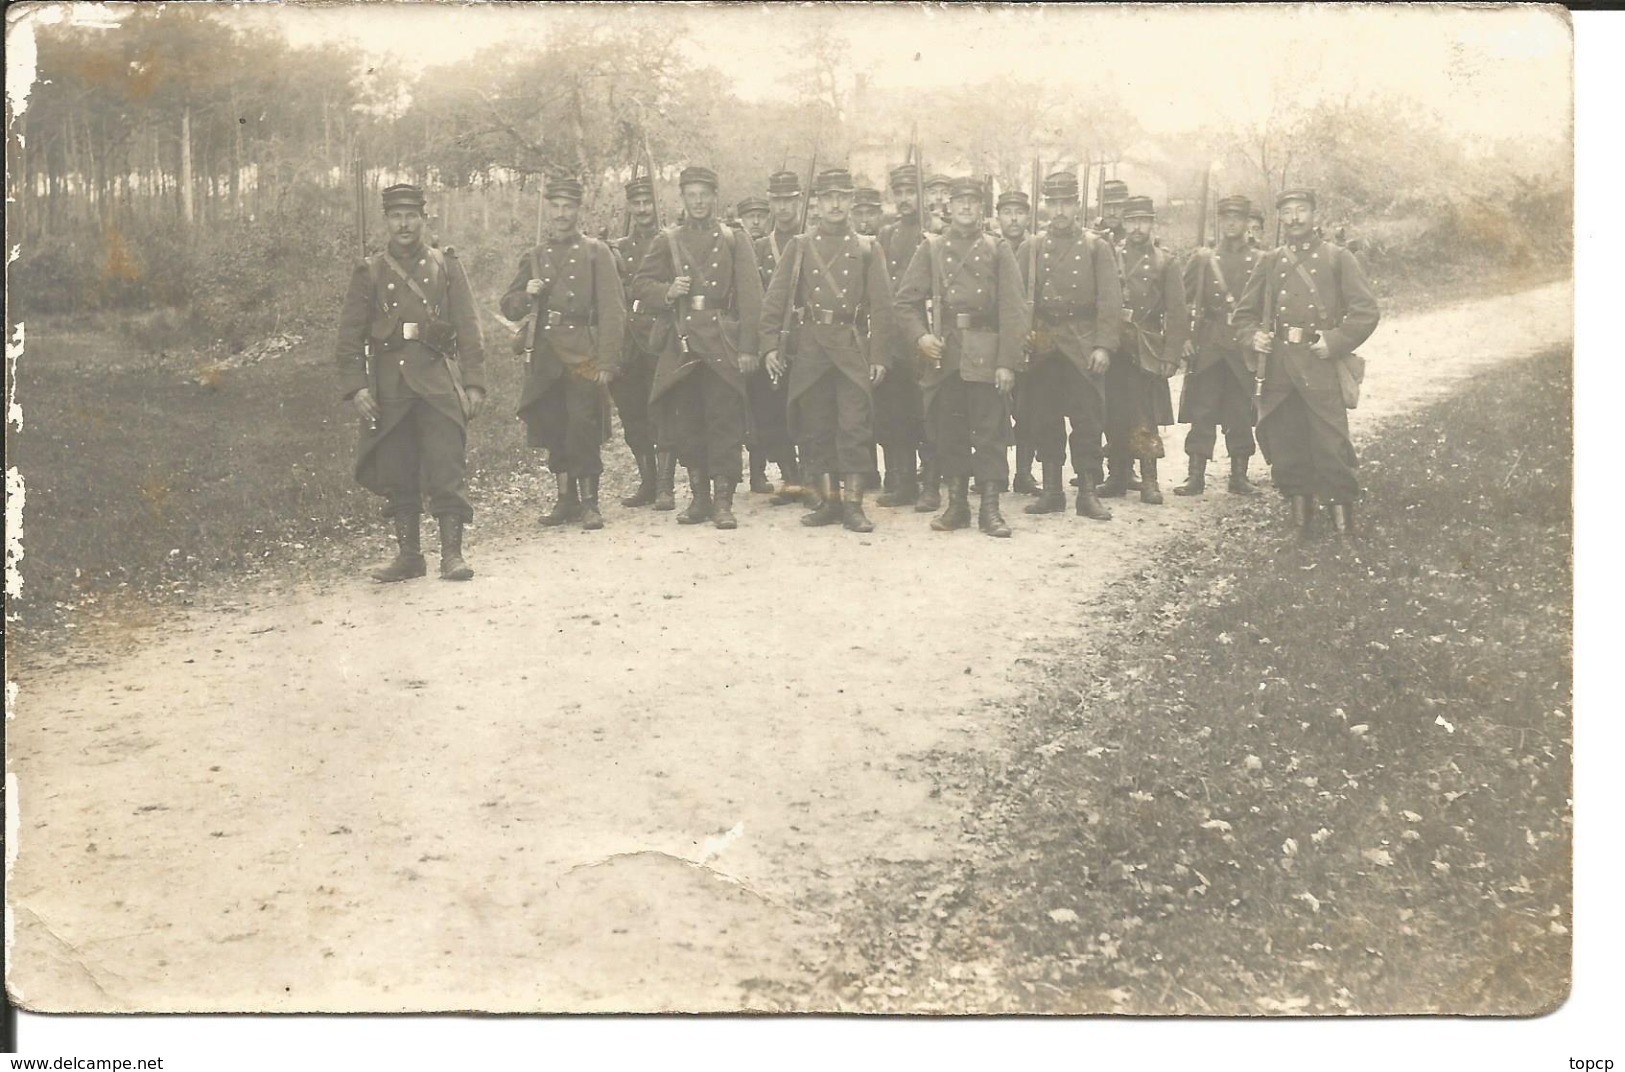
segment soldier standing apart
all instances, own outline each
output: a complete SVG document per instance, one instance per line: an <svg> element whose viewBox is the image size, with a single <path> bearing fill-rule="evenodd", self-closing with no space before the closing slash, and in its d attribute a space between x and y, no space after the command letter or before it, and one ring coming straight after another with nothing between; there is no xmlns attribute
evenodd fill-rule
<svg viewBox="0 0 1625 1072"><path fill-rule="evenodd" d="M1236 327L1250 342L1263 369L1257 436L1271 464L1274 484L1291 502L1293 522L1304 535L1309 532L1316 497L1328 504L1335 531L1346 536L1354 531L1353 504L1360 492L1341 377L1351 376L1349 356L1375 331L1381 310L1355 255L1316 236L1314 190L1283 191L1276 203L1288 243L1266 255L1249 282L1236 312Z"/></svg>
<svg viewBox="0 0 1625 1072"><path fill-rule="evenodd" d="M656 447L649 410L649 396L658 354L650 349L652 337L660 325L656 311L633 299L628 310L621 366L608 388L621 420L624 438L639 470L639 489L620 501L626 508L653 505L656 510L674 510L673 487L675 463L671 450ZM624 187L631 224L630 233L612 243L623 292L629 291L632 276L659 232L652 180L646 176L632 179Z"/></svg>
<svg viewBox="0 0 1625 1072"><path fill-rule="evenodd" d="M813 231L791 240L764 299L761 331L768 369L775 378L788 379L789 424L809 473L815 474L822 504L802 518L803 525L818 526L840 522L854 532L870 532L874 527L863 511L863 492L872 469L873 387L884 382L894 346L892 291L879 248L872 239L854 234L847 221L854 194L849 172L836 168L819 174L815 184L821 220ZM793 356L776 348L797 308L803 311Z"/></svg>
<svg viewBox="0 0 1625 1072"><path fill-rule="evenodd" d="M996 218L999 232L1013 251L1018 250L1027 238L1031 222L1031 203L1027 193L1017 190L1001 192L996 203ZM1015 422L1016 464L1011 485L1011 492L1022 494L1037 494L1039 489L1033 478L1032 467L1035 452L1031 440L1023 426L1021 401L1022 381L1018 378L1013 409Z"/></svg>
<svg viewBox="0 0 1625 1072"><path fill-rule="evenodd" d="M989 536L1008 537L1011 533L1000 512L999 497L1008 480L1008 449L1012 442L1010 400L1018 369L1022 368L1028 323L1020 273L1009 245L982 231L983 190L975 179L960 179L952 185L949 202L950 222L944 234L931 236L914 255L897 289L895 305L904 339L913 339L925 366L921 376L927 435L948 485L949 505L930 525L937 532L969 526L968 483L973 474L981 487L980 529ZM927 322L925 300L934 299L936 325Z"/></svg>
<svg viewBox="0 0 1625 1072"><path fill-rule="evenodd" d="M785 382L775 380L763 370L749 377L748 386L754 433L749 446L750 488L753 493L774 493L775 489L766 477L766 463L771 460L779 467L782 485L770 501L771 505L785 505L802 500L803 493L794 445L787 426L788 403ZM773 227L771 232L755 241L755 255L764 291L792 238L802 230L801 209L802 189L800 178L795 172L782 171L769 176L769 203Z"/></svg>
<svg viewBox="0 0 1625 1072"><path fill-rule="evenodd" d="M482 409L485 397L483 338L466 273L451 247L439 251L423 243L425 196L419 187L401 183L383 190L382 207L389 234L387 249L356 264L339 318L336 354L345 397L364 418L354 473L358 484L385 499L384 514L393 518L398 551L393 560L370 574L378 582L395 582L426 575L419 532L425 503L438 522L441 542L440 577L463 582L474 575L462 555L462 534L473 513L466 492L466 423Z"/></svg>
<svg viewBox="0 0 1625 1072"><path fill-rule="evenodd" d="M1165 454L1159 428L1175 423L1168 380L1177 366L1190 325L1179 264L1153 242L1154 209L1151 197L1130 197L1122 210L1126 235L1123 251L1125 341L1122 349L1114 355L1106 374L1106 428L1108 476L1098 491L1102 497L1120 497L1127 491L1135 458L1140 462L1142 482L1141 502L1156 505L1164 501L1158 483L1157 460Z"/></svg>
<svg viewBox="0 0 1625 1072"><path fill-rule="evenodd" d="M1108 240L1082 227L1078 180L1072 172L1058 172L1044 179L1043 196L1050 215L1049 228L1029 239L1015 255L1034 303L1030 367L1017 384L1018 436L1025 427L1044 473L1040 498L1025 509L1030 514L1062 512L1067 507L1062 472L1068 444L1066 422L1070 419L1072 460L1079 475L1076 514L1101 521L1113 517L1097 496L1096 485L1102 480L1101 447L1106 399L1105 375L1122 334L1122 293L1115 253Z"/></svg>
<svg viewBox="0 0 1625 1072"><path fill-rule="evenodd" d="M524 255L500 306L508 319L524 317L528 311L538 319L526 337L534 343L525 353L525 382L517 414L526 424L528 446L545 449L559 490L553 508L539 520L547 527L578 519L586 531L603 528L598 492L602 470L601 445L610 437L609 387L624 359L625 307L622 285L614 255L607 244L579 231L582 185L573 178L550 179L545 186L547 232L542 243Z"/></svg>
<svg viewBox="0 0 1625 1072"><path fill-rule="evenodd" d="M754 196L743 199L738 203L737 210L749 238L754 242L768 234L768 224L770 209L768 201L764 198Z"/></svg>
<svg viewBox="0 0 1625 1072"><path fill-rule="evenodd" d="M710 519L719 530L737 528L731 505L741 474L741 454L749 419L746 378L760 366L756 333L760 324L762 287L750 241L716 221L717 177L709 167L686 167L678 176L685 214L683 222L666 230L651 246L633 280L633 298L668 311L671 338L662 346L651 391L657 442L672 445L688 471L692 498L688 509L677 516L680 524L697 524Z"/></svg>
<svg viewBox="0 0 1625 1072"><path fill-rule="evenodd" d="M1205 488L1206 464L1214 453L1217 426L1223 425L1230 462L1229 492L1246 495L1257 493L1247 477L1248 462L1254 452L1252 382L1244 340L1237 335L1233 322L1236 303L1261 256L1246 241L1247 215L1251 206L1247 197L1232 196L1219 199L1217 207L1220 236L1217 249L1197 249L1185 266L1184 283L1191 300L1195 336L1184 344L1183 353L1189 370L1181 394L1179 421L1191 425L1184 444L1189 468L1187 481L1173 490L1177 496L1200 496Z"/></svg>
<svg viewBox="0 0 1625 1072"><path fill-rule="evenodd" d="M899 339L898 361L890 373L875 389L874 436L884 455L885 489L875 502L885 508L913 506L922 513L940 509L937 480L925 434L918 365L910 356L911 341ZM880 229L878 237L891 284L898 284L924 238L915 199L916 165L906 164L892 169L889 178L898 218ZM926 487L926 498L921 497L921 482Z"/></svg>
<svg viewBox="0 0 1625 1072"><path fill-rule="evenodd" d="M878 234L883 212L883 198L878 188L860 187L855 190L851 218L853 231L859 235L874 236Z"/></svg>

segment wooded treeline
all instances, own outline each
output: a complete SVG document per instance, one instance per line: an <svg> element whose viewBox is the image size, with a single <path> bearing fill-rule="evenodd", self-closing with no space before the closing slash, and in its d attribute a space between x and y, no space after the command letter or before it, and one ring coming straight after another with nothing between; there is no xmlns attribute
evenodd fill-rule
<svg viewBox="0 0 1625 1072"><path fill-rule="evenodd" d="M239 345L259 333L325 325L356 247L351 171L361 161L371 190L406 179L433 190L433 230L475 255L476 285L500 287L518 249L534 237L537 176L568 172L588 184L588 228L619 224L619 183L644 145L665 174L661 197L669 216L676 209L675 172L684 162L706 162L724 176L724 202L763 190L767 173L784 166L803 170L815 145L823 161L848 163L877 185L916 128L932 161L1025 188L1033 149L1044 149L1047 166L1117 161L1159 175L1166 191L1195 196L1195 177L1213 163L1227 188L1268 202L1284 182L1317 184L1329 213L1414 256L1471 247L1522 257L1566 257L1573 181L1563 157L1516 144L1469 149L1410 102L1389 98L1280 108L1267 122L1239 130L1200 129L1175 137L1147 138L1110 84L1070 99L1016 75L922 99L875 91L843 65L847 42L834 20L809 16L796 62L781 73L794 104L741 100L719 68L751 57L712 56L697 66L685 16L673 10L607 9L552 19L535 48L511 42L423 72L374 65L357 46L336 41L298 48L276 34L244 32L198 5L132 5L117 26L45 25L37 29L38 77L8 139L8 242L23 249L9 285L23 313L182 308L200 341ZM1197 239L1182 231L1167 236L1176 249Z"/></svg>

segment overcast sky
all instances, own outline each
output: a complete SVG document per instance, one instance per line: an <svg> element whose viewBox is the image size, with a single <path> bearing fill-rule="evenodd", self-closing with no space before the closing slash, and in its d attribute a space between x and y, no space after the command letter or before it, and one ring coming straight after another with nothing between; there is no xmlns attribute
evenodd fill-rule
<svg viewBox="0 0 1625 1072"><path fill-rule="evenodd" d="M1571 34L1565 11L1557 7L1452 8L1432 5L1114 7L1023 5L989 8L862 5L643 6L624 15L687 24L694 42L691 59L728 70L741 97L783 97L782 71L794 65L812 19L832 18L851 44L851 71L869 73L877 87L927 89L984 80L1002 73L1043 78L1059 94L1084 92L1102 77L1119 84L1145 128L1159 133L1212 124L1237 125L1261 119L1283 92L1296 99L1389 92L1414 100L1466 136L1542 137L1567 131L1571 118ZM298 45L345 39L413 69L465 58L486 45L543 45L550 27L595 12L592 4L429 3L221 3L217 7L238 26L277 29ZM73 18L94 19L96 4L67 7Z"/></svg>

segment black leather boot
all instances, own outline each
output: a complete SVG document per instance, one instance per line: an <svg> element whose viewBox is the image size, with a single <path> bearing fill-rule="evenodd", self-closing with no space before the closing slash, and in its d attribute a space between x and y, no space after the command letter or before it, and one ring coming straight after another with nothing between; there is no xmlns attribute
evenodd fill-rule
<svg viewBox="0 0 1625 1072"><path fill-rule="evenodd" d="M1328 503L1333 532L1340 537L1352 537L1356 533L1353 504Z"/></svg>
<svg viewBox="0 0 1625 1072"><path fill-rule="evenodd" d="M655 455L655 476L656 486L652 509L658 511L671 511L675 509L675 480L676 458L671 451L657 451Z"/></svg>
<svg viewBox="0 0 1625 1072"><path fill-rule="evenodd" d="M713 491L713 523L715 528L723 530L732 530L737 528L737 521L732 511L736 482L730 478L717 477L714 482Z"/></svg>
<svg viewBox="0 0 1625 1072"><path fill-rule="evenodd" d="M808 491L803 484L803 478L799 470L795 454L792 450L777 462L780 471L781 481L777 491L769 501L771 505L778 506L787 505L807 501Z"/></svg>
<svg viewBox="0 0 1625 1072"><path fill-rule="evenodd" d="M657 493L656 461L653 453L635 455L635 460L639 474L639 487L632 495L621 498L621 506L632 508L650 505L656 501Z"/></svg>
<svg viewBox="0 0 1625 1072"><path fill-rule="evenodd" d="M581 514L580 503L576 481L566 472L560 472L556 474L557 488L557 496L553 508L538 520L544 526L556 526L578 519Z"/></svg>
<svg viewBox="0 0 1625 1072"><path fill-rule="evenodd" d="M939 469L934 457L923 459L920 469L918 497L914 507L916 512L929 513L942 508L941 486L942 480ZM966 508L968 525L968 504Z"/></svg>
<svg viewBox="0 0 1625 1072"><path fill-rule="evenodd" d="M1191 454L1188 460L1188 476L1185 483L1174 488L1173 493L1177 496L1185 497L1202 495L1205 490L1205 474L1208 461L1207 455Z"/></svg>
<svg viewBox="0 0 1625 1072"><path fill-rule="evenodd" d="M1164 501L1158 481L1158 463L1156 458L1144 457L1140 462L1142 481L1140 492L1141 503L1152 505L1161 505Z"/></svg>
<svg viewBox="0 0 1625 1072"><path fill-rule="evenodd" d="M701 469L690 468L688 473L691 499L688 508L677 516L678 524L688 525L697 524L711 520L714 510L709 479L705 471Z"/></svg>
<svg viewBox="0 0 1625 1072"><path fill-rule="evenodd" d="M800 523L811 528L839 523L843 517L840 490L832 474L822 473L817 475L816 488L820 502L814 510L802 516Z"/></svg>
<svg viewBox="0 0 1625 1072"><path fill-rule="evenodd" d="M1097 490L1100 498L1112 498L1125 496L1131 482L1132 459L1126 458L1114 458L1108 460L1108 474Z"/></svg>
<svg viewBox="0 0 1625 1072"><path fill-rule="evenodd" d="M1301 537L1306 538L1312 534L1312 525L1314 518L1314 502L1312 497L1307 495L1292 495L1290 501L1291 517L1292 525Z"/></svg>
<svg viewBox="0 0 1625 1072"><path fill-rule="evenodd" d="M842 495L842 523L848 530L861 533L868 533L874 531L874 526L863 510L863 500L868 474L850 473L844 479Z"/></svg>
<svg viewBox="0 0 1625 1072"><path fill-rule="evenodd" d="M1018 444L1016 450L1016 465L1011 484L1011 492L1020 494L1037 495L1049 488L1048 476L1045 477L1045 483L1042 489L1034 480L1032 470L1034 459L1034 449L1023 444Z"/></svg>
<svg viewBox="0 0 1625 1072"><path fill-rule="evenodd" d="M889 487L875 499L877 505L888 508L915 506L920 500L919 474L916 469L914 448L903 451L886 448L886 481Z"/></svg>
<svg viewBox="0 0 1625 1072"><path fill-rule="evenodd" d="M1095 480L1086 474L1079 486L1076 498L1075 509L1076 515L1100 521L1108 521L1112 519L1112 512L1100 499L1095 490Z"/></svg>
<svg viewBox="0 0 1625 1072"><path fill-rule="evenodd" d="M371 571L370 575L376 581L384 583L397 582L426 575L426 563L421 551L420 535L421 523L421 514L415 510L409 513L397 513L393 518L398 550L394 558L388 563Z"/></svg>
<svg viewBox="0 0 1625 1072"><path fill-rule="evenodd" d="M584 530L592 531L604 528L604 522L599 510L599 493L600 477L596 475L579 477L578 486L581 508L580 524Z"/></svg>
<svg viewBox="0 0 1625 1072"><path fill-rule="evenodd" d="M1244 495L1253 495L1258 493L1258 488L1248 480L1247 472L1250 456L1232 456L1230 460L1230 474L1228 484L1228 491L1233 494Z"/></svg>
<svg viewBox="0 0 1625 1072"><path fill-rule="evenodd" d="M956 476L948 479L948 505L941 515L931 521L930 526L934 531L951 531L968 527L971 521L968 499L969 476Z"/></svg>
<svg viewBox="0 0 1625 1072"><path fill-rule="evenodd" d="M444 515L438 518L441 546L439 575L442 580L465 581L472 579L474 572L464 559L462 553L464 521L456 515Z"/></svg>
<svg viewBox="0 0 1625 1072"><path fill-rule="evenodd" d="M985 484L980 495L979 526L982 532L990 536L1001 538L1011 537L1011 531L1000 512L1000 491Z"/></svg>
<svg viewBox="0 0 1625 1072"><path fill-rule="evenodd" d="M1061 463L1042 462L1043 484L1038 499L1024 508L1025 513L1037 515L1064 512L1066 508L1066 498L1062 478L1063 467Z"/></svg>

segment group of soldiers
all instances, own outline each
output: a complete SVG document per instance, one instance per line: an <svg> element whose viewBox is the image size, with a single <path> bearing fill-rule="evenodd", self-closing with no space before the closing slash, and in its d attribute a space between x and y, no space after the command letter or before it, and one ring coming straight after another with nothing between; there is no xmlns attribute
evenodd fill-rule
<svg viewBox="0 0 1625 1072"><path fill-rule="evenodd" d="M582 183L567 177L547 181L544 240L523 254L500 311L522 325L513 345L526 370L518 412L558 487L541 524L603 528L599 486L613 403L640 477L623 507L675 511L678 464L690 489L677 523L735 529L734 494L743 480L776 505L804 504L801 524L873 531L864 502L932 514L936 532L970 527L972 494L983 534L1010 537L1000 500L1006 489L1033 496L1027 514L1066 512L1063 466L1070 448L1079 517L1110 521L1106 500L1135 490L1144 504L1161 504L1162 428L1175 424L1169 378L1186 369L1180 409L1189 473L1174 495L1202 495L1220 427L1230 456L1229 491L1254 494L1247 472L1257 438L1300 533L1308 534L1322 501L1337 533L1351 533L1359 488L1346 417L1363 365L1354 351L1374 330L1380 313L1357 258L1319 234L1314 190L1285 190L1276 205L1287 242L1272 251L1261 247L1262 216L1244 196L1218 199L1218 239L1181 262L1155 238L1155 203L1112 180L1102 185L1102 216L1086 223L1077 175L1061 170L1042 180L1037 207L1020 191L1001 193L989 222L981 181L922 175L905 163L888 174L896 212L886 223L882 196L837 167L817 173L809 192L793 171L770 176L766 195L736 202L737 222L720 218L718 175L699 165L680 172L681 220L662 229L650 177L626 183L628 233L611 243L582 233ZM465 489L466 424L485 403L484 343L467 278L454 252L424 243L424 192L404 183L383 191L389 247L356 266L340 321L338 352L345 393L365 419L355 473L395 521L398 554L372 575L383 582L425 575L419 524L424 511L440 521L442 578L468 579L461 530L472 515Z"/></svg>

